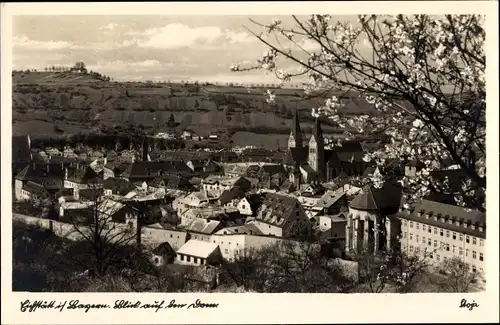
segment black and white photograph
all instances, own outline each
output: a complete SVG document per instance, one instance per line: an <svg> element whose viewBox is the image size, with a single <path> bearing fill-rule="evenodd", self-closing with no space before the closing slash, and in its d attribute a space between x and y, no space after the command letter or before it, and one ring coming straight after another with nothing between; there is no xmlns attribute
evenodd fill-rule
<svg viewBox="0 0 500 325"><path fill-rule="evenodd" d="M2 199L11 194L12 219L12 292L38 293L286 293L387 294L444 293L475 294L484 292L492 276L485 263L499 258L487 240L486 195L486 109L487 16L483 14L340 14L320 12L311 15L197 14L80 14L76 11L70 15L15 15L11 17L11 133L1 137L12 137L10 176L3 170ZM488 174L498 186L498 175ZM498 218L497 206L489 218Z"/></svg>

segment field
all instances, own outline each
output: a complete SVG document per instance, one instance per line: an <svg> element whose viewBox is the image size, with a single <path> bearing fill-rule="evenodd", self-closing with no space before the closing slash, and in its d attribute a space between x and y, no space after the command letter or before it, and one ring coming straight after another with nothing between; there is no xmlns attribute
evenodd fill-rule
<svg viewBox="0 0 500 325"><path fill-rule="evenodd" d="M138 126L150 133L162 132L170 115L185 127L203 135L208 135L211 131L222 127L235 132L233 140L235 144L243 145L250 144L276 147L278 142L283 146L289 133L293 110L298 109L301 120L301 125L306 131L312 127L311 108L321 105L323 98L307 98L300 89L276 89L277 102L274 106L267 103L264 96L265 88L247 88L243 87L206 85L102 81L88 75L65 72L14 72L13 77L13 134L29 133L35 135L67 134L81 132L94 132L99 129L130 125ZM346 101L345 109L352 114L370 113L372 109L364 102L355 99ZM340 132L335 127L326 123L324 127L325 132L334 134Z"/></svg>

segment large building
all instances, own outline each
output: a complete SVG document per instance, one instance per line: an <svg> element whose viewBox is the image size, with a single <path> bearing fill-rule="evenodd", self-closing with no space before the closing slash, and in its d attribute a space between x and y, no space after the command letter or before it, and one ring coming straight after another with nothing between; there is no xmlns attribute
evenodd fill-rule
<svg viewBox="0 0 500 325"><path fill-rule="evenodd" d="M485 262L486 216L483 212L428 200L423 200L412 209L402 210L396 214L401 223L401 248L408 253L428 252L432 264L438 264L450 258L457 257L465 263L470 270L484 272Z"/></svg>
<svg viewBox="0 0 500 325"><path fill-rule="evenodd" d="M288 142L288 149L284 159L284 165L290 170L290 181L298 188L303 184L326 181L337 177L346 176L362 175L366 167L366 163L363 161L364 153L363 149L360 143L356 141L346 141L341 146L337 146L332 149L325 149L325 142L320 119L317 117L314 123L313 131L307 146L304 146L303 139L303 135L301 130L297 111L295 111L292 127Z"/></svg>

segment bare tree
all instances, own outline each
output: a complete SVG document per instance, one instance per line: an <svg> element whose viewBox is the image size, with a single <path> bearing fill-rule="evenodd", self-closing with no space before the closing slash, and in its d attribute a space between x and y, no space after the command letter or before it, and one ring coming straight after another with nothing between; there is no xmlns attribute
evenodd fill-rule
<svg viewBox="0 0 500 325"><path fill-rule="evenodd" d="M116 264L121 262L120 252L123 247L133 244L137 235L132 224L125 224L113 219L113 215L121 209L125 210L124 215L138 215L133 207L126 203L117 201L111 200L102 196L101 189L99 182L95 181L90 183L88 187L89 196L87 206L88 213L79 218L75 217L71 214L70 221L78 238L77 243L71 248L76 250L74 261L81 264L91 271L97 276L104 276L111 267Z"/></svg>

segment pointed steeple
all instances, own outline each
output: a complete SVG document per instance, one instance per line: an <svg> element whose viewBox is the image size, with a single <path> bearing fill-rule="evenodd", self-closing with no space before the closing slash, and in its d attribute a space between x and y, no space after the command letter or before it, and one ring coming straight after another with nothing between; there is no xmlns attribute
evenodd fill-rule
<svg viewBox="0 0 500 325"><path fill-rule="evenodd" d="M323 148L324 146L324 140L323 133L321 127L320 119L317 117L315 120L314 128L313 129L313 133L316 143L318 143L318 145L322 145Z"/></svg>
<svg viewBox="0 0 500 325"><path fill-rule="evenodd" d="M295 109L294 112L291 131L289 139L289 143L288 147L290 148L295 147L301 147L303 146L303 142L302 133L300 128L300 124L298 114L298 109Z"/></svg>

